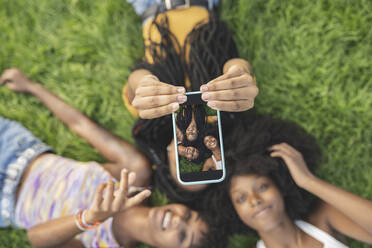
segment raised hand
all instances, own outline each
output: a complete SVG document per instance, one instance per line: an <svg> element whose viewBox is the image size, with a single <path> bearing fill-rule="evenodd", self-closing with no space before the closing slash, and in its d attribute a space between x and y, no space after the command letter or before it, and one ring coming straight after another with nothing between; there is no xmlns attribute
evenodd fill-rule
<svg viewBox="0 0 372 248"><path fill-rule="evenodd" d="M25 93L29 93L30 86L34 83L30 80L30 79L25 76L22 71L16 68L11 68L4 71L0 78L0 85L4 85L11 90L16 92Z"/></svg>
<svg viewBox="0 0 372 248"><path fill-rule="evenodd" d="M287 166L290 172L292 177L296 183L300 187L305 187L306 183L311 179L315 177L309 170L303 158L302 154L291 146L286 143L280 143L282 144L277 144L270 147L268 151L271 151L271 157L279 157L283 159Z"/></svg>
<svg viewBox="0 0 372 248"><path fill-rule="evenodd" d="M142 77L141 81L135 92L135 96L131 104L138 110L140 118L148 119L160 117L171 113L175 111L179 108L179 104L186 102L187 98L184 94L186 89L182 87L177 87L172 85L160 82L156 76L152 75L147 75Z"/></svg>
<svg viewBox="0 0 372 248"><path fill-rule="evenodd" d="M233 112L238 112L247 110L253 108L255 98L259 91L253 78L247 71L238 66L234 65L229 68L226 73L204 85L202 85L200 89L202 93L202 99L208 102L207 105L212 108L217 110Z"/></svg>
<svg viewBox="0 0 372 248"><path fill-rule="evenodd" d="M87 210L86 216L86 220L89 224L93 224L98 221L99 222L103 222L108 218L119 212L138 204L151 195L151 190L145 190L132 197L128 197L128 190L135 180L135 173L131 172L130 174L126 169L123 169L121 173L121 177L119 189L114 193L114 182L112 181L100 185L97 190L95 196L92 206ZM104 192L105 187L106 191Z"/></svg>

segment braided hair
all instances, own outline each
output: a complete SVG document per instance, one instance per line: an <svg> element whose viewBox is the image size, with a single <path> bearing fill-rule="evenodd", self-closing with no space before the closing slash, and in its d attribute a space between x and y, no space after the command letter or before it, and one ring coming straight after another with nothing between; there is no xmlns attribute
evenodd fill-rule
<svg viewBox="0 0 372 248"><path fill-rule="evenodd" d="M170 32L168 18L154 18L152 22L152 26L156 27L162 37L160 43L150 40L146 47L154 63L145 60L141 61L134 69L146 69L159 78L159 80L176 86L184 86L185 79L187 74L191 82L191 87L187 90L198 91L201 85L221 75L223 71L223 67L226 61L233 58L238 57L238 52L231 33L226 24L218 18L215 13L211 13L208 23L201 23L195 26L193 30L189 33L185 41L185 47L189 47L188 54L182 49L175 36ZM133 128L133 135L139 149L145 153L148 157L156 166L156 170L153 180L156 186L172 200L192 206L191 202L195 202L198 197L202 197L206 189L198 192L191 192L180 188L171 176L168 161L166 147L172 142L172 125L171 116L167 115L159 118L146 120L140 118L135 124ZM225 130L229 130L228 126L235 117L235 114L222 112L221 117Z"/></svg>

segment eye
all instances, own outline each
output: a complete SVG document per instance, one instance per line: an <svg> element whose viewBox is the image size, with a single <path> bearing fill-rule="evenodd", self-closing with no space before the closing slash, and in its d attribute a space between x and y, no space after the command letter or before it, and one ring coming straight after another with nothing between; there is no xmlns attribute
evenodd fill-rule
<svg viewBox="0 0 372 248"><path fill-rule="evenodd" d="M187 222L191 219L192 215L192 214L191 210L188 210L184 216L183 219L186 223Z"/></svg>
<svg viewBox="0 0 372 248"><path fill-rule="evenodd" d="M259 186L261 187L258 188L258 192L262 192L266 190L269 186L267 183L265 183Z"/></svg>
<svg viewBox="0 0 372 248"><path fill-rule="evenodd" d="M241 195L237 198L236 198L235 202L239 204L243 203L247 198L248 197L244 194Z"/></svg>
<svg viewBox="0 0 372 248"><path fill-rule="evenodd" d="M186 237L186 232L184 229L180 231L179 236L179 242L182 244Z"/></svg>

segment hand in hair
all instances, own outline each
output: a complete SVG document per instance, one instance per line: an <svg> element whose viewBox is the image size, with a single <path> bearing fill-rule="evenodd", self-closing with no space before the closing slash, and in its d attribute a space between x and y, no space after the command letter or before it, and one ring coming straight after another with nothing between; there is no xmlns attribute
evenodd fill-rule
<svg viewBox="0 0 372 248"><path fill-rule="evenodd" d="M114 182L112 181L102 184L97 188L95 196L93 202L92 206L87 210L86 216L86 220L89 224L93 224L98 221L101 222L105 221L108 218L119 212L127 209L138 204L148 197L152 192L148 190L145 190L132 197L128 197L128 190L135 180L135 173L131 172L130 174L126 169L123 169L121 173L121 177L119 189L114 193ZM105 192L102 191L106 188Z"/></svg>
<svg viewBox="0 0 372 248"><path fill-rule="evenodd" d="M132 105L138 110L140 118L147 119L157 118L171 113L175 111L179 108L179 104L184 103L187 98L184 94L186 89L182 87L177 87L172 85L160 82L156 76L152 75L144 75L135 91L135 96L133 100Z"/></svg>
<svg viewBox="0 0 372 248"><path fill-rule="evenodd" d="M253 108L254 104L254 100L258 93L259 92L255 82L249 71L243 67L239 65L232 65L224 74L217 78L209 82L205 85L202 85L200 89L202 92L202 99L208 102L208 106L214 109L223 111L236 112L244 111Z"/></svg>
<svg viewBox="0 0 372 248"><path fill-rule="evenodd" d="M11 68L4 71L0 78L0 85L4 85L11 90L17 92L24 93L28 93L29 91L30 85L32 85L32 81L23 74L19 69L15 68Z"/></svg>
<svg viewBox="0 0 372 248"><path fill-rule="evenodd" d="M271 157L279 157L283 159L289 170L292 177L298 186L304 188L307 182L308 182L315 177L310 171L307 166L303 158L302 154L295 149L291 146L286 143L282 143L271 146L268 150L271 151Z"/></svg>

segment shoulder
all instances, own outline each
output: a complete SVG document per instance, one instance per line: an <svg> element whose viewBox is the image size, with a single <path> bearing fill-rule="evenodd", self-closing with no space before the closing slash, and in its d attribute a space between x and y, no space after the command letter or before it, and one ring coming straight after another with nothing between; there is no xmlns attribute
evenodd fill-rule
<svg viewBox="0 0 372 248"><path fill-rule="evenodd" d="M311 224L339 240L345 241L343 235L334 228L331 223L330 219L334 217L338 218L337 217L339 211L337 209L323 201L319 201L319 202L315 207L314 211L313 212L309 217L307 221Z"/></svg>
<svg viewBox="0 0 372 248"><path fill-rule="evenodd" d="M307 220L309 223L330 234L331 234L332 231L330 226L328 222L328 217L330 212L332 212L331 206L322 201L320 201L315 207L314 211L309 216Z"/></svg>

